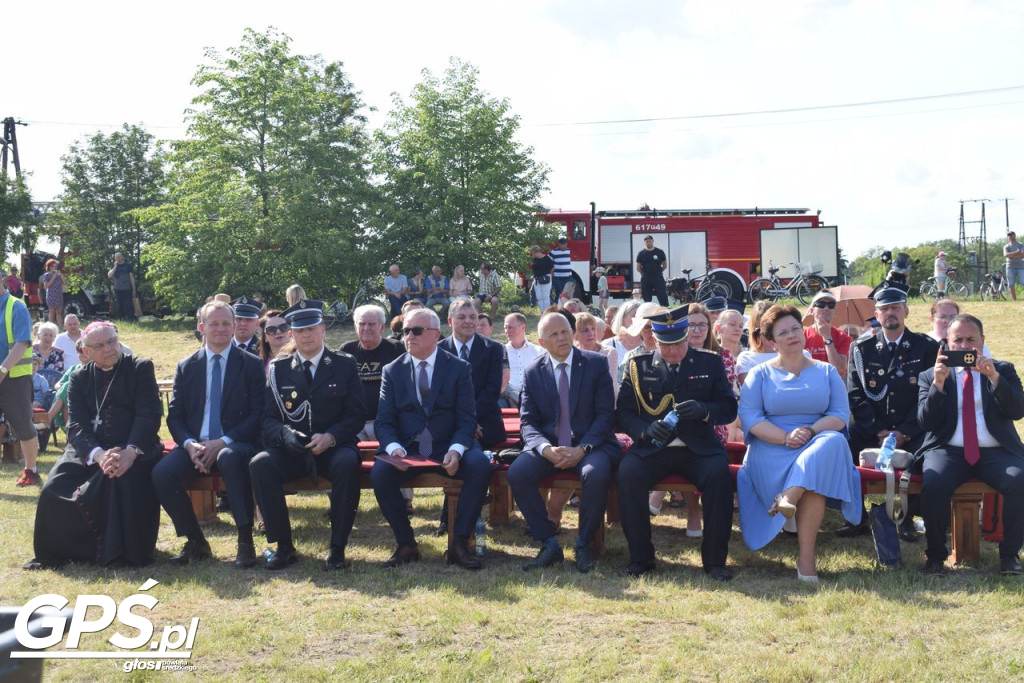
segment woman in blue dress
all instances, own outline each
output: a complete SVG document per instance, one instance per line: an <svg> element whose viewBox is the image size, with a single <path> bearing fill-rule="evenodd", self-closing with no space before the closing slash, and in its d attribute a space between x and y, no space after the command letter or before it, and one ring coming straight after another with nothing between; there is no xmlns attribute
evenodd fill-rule
<svg viewBox="0 0 1024 683"><path fill-rule="evenodd" d="M854 523L860 519L860 478L852 460L846 438L841 433L850 415L846 387L833 366L805 357L801 313L794 307L773 306L761 319L761 335L776 344L779 356L750 370L740 394L739 413L748 448L737 482L742 533L746 544L754 551L765 546L779 533L786 519L796 517L799 543L798 580L816 583L815 542L824 515L826 498L839 500L844 517Z"/></svg>

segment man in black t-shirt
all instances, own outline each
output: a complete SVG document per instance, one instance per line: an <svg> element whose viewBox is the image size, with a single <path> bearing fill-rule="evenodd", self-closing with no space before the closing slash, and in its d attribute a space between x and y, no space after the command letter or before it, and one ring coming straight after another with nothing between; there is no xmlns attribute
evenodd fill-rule
<svg viewBox="0 0 1024 683"><path fill-rule="evenodd" d="M405 353L402 345L391 340L383 338L386 322L384 310L372 304L358 307L353 315L358 339L347 342L339 350L354 357L364 394L367 411L367 420L363 429L358 435L359 440L375 441L374 422L377 414L383 367Z"/></svg>
<svg viewBox="0 0 1024 683"><path fill-rule="evenodd" d="M637 254L636 259L637 268L641 274L641 292L645 302L650 302L653 296L657 296L658 301L661 306L668 306L668 300L665 281L663 273L667 266L667 258L665 252L659 248L654 247L654 241L652 235L648 235L644 238L645 248Z"/></svg>

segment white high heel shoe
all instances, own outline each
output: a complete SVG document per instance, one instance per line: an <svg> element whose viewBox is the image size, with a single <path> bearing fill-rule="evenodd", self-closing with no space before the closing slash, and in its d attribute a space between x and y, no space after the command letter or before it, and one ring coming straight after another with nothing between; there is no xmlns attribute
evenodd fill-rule
<svg viewBox="0 0 1024 683"><path fill-rule="evenodd" d="M803 575L797 567L797 575L798 581L813 584L819 584L819 578L816 574L814 575Z"/></svg>

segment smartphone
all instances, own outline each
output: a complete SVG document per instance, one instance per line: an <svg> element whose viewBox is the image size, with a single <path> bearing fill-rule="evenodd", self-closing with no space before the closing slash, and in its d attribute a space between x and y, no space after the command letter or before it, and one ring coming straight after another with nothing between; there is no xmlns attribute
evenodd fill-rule
<svg viewBox="0 0 1024 683"><path fill-rule="evenodd" d="M957 351L947 350L945 353L946 359L943 363L949 367L972 367L976 365L977 359L977 354L974 350Z"/></svg>

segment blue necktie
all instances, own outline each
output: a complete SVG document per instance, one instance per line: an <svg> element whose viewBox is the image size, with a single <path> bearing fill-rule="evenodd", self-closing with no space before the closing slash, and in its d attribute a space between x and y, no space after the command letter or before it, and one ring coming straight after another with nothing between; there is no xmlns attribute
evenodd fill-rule
<svg viewBox="0 0 1024 683"><path fill-rule="evenodd" d="M221 364L221 357L218 353L213 356L213 365L211 374L209 431L208 438L212 440L223 436L221 421L222 374Z"/></svg>
<svg viewBox="0 0 1024 683"><path fill-rule="evenodd" d="M427 361L420 361L419 366L418 387L421 401L425 414L429 402L430 392L430 387L427 372ZM425 426L418 438L418 442L421 456L428 458L432 457L433 449L433 445L432 436L428 426Z"/></svg>
<svg viewBox="0 0 1024 683"><path fill-rule="evenodd" d="M460 359L468 361L469 359L469 354L467 345L462 345L459 353Z"/></svg>

